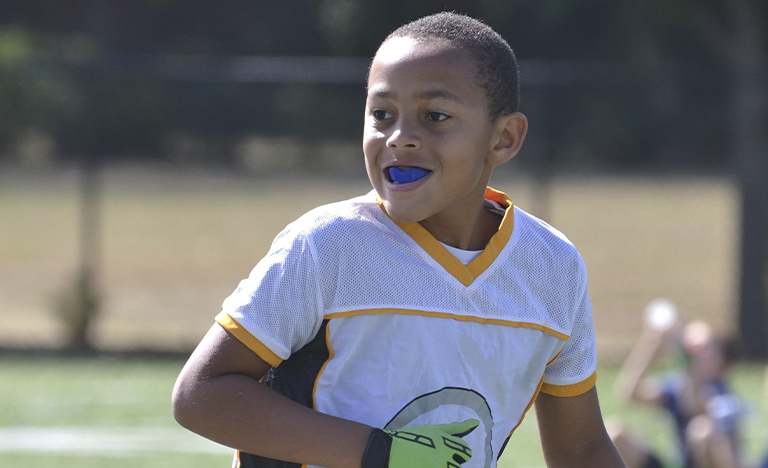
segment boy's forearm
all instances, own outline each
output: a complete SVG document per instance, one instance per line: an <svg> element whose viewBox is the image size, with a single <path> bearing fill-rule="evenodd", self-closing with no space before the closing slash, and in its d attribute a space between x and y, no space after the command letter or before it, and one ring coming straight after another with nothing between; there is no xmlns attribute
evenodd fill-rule
<svg viewBox="0 0 768 468"><path fill-rule="evenodd" d="M546 458L546 464L548 468L574 468L589 467L612 468L627 468L626 465L612 442L608 439L601 442L582 447L567 454L567 456L557 459Z"/></svg>
<svg viewBox="0 0 768 468"><path fill-rule="evenodd" d="M584 394L573 397L557 397L542 393L537 398L535 407L544 457L548 468L573 468L582 467L625 468L625 464L605 429L599 405L596 388L593 388Z"/></svg>
<svg viewBox="0 0 768 468"><path fill-rule="evenodd" d="M174 413L179 423L190 430L219 443L250 453L281 460L325 466L331 468L359 468L365 447L372 428L366 425L326 415L305 407L286 398L248 376L235 374L214 377L193 389L178 388L174 394Z"/></svg>

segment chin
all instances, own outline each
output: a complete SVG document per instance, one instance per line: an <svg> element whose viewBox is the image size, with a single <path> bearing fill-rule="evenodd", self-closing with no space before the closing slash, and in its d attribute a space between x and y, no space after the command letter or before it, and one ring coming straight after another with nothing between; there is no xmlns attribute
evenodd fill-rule
<svg viewBox="0 0 768 468"><path fill-rule="evenodd" d="M420 213L415 210L410 210L406 208L401 208L395 207L385 201L384 206L386 210L388 215L394 220L401 223L418 222L422 221L426 216Z"/></svg>

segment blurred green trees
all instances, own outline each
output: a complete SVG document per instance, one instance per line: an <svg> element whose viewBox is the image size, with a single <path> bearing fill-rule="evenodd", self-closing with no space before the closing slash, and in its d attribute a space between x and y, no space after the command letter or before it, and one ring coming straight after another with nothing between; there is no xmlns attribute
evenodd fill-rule
<svg viewBox="0 0 768 468"><path fill-rule="evenodd" d="M447 8L482 18L508 39L523 64L523 109L533 121L529 150L533 158L546 156L571 166L685 166L724 167L731 161L727 154L728 129L721 124L729 106L730 62L743 39L728 34L748 29L738 24L732 11L747 8L762 48L738 60L749 67L764 68L767 16L764 2L753 0L712 0L708 2L642 2L605 0L537 2L481 0L384 2L368 0L300 0L290 2L143 0L125 2L84 0L63 3L50 0L9 0L0 5L0 154L5 160L24 156L33 161L46 160L45 151L64 159L92 149L105 158L166 157L180 135L223 145L214 162L228 162L238 141L254 135L287 136L308 140L357 140L361 124L364 66L387 32L408 20ZM359 74L346 76L341 83L265 82L234 73L241 58L254 56L349 57L360 59Z"/></svg>

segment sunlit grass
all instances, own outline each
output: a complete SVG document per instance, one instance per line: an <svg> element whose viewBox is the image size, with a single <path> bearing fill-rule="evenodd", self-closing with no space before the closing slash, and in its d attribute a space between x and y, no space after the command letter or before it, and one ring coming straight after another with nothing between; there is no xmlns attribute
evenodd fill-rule
<svg viewBox="0 0 768 468"><path fill-rule="evenodd" d="M51 358L5 358L0 360L0 430L6 437L0 436L0 466L80 468L87 467L159 467L182 466L192 468L230 465L232 455L225 447L218 448L212 443L187 432L176 424L171 415L170 396L173 383L183 363L178 361ZM29 441L17 442L16 448L4 446L2 439L12 439L14 435L24 434L40 441L32 448L28 447Z"/></svg>
<svg viewBox="0 0 768 468"><path fill-rule="evenodd" d="M0 431L8 440L9 434L38 431L40 439L34 448L24 447L13 450L3 444L4 437L0 436L0 466L79 468L96 466L153 468L170 466L199 467L229 466L232 457L229 450L191 434L178 426L171 416L170 391L183 363L179 360L33 357L6 357L0 359ZM674 455L673 435L669 421L658 411L630 406L618 400L612 387L616 372L615 367L604 367L599 370L598 388L604 417L618 417L667 458ZM733 371L733 388L747 405L748 413L743 429L747 459L756 460L768 447L768 420L760 405L763 375L761 366L741 364ZM510 441L500 463L501 468L531 468L543 466L534 415L532 411ZM81 447L88 440L102 443L102 448Z"/></svg>

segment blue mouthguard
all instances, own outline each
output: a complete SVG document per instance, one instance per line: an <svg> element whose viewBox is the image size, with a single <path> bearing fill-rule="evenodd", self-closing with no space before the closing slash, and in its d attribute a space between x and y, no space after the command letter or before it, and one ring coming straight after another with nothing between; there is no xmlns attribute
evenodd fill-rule
<svg viewBox="0 0 768 468"><path fill-rule="evenodd" d="M389 174L393 181L398 184L405 184L417 181L431 173L431 171L415 167L410 167L403 169L396 167L389 167Z"/></svg>

